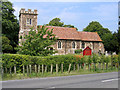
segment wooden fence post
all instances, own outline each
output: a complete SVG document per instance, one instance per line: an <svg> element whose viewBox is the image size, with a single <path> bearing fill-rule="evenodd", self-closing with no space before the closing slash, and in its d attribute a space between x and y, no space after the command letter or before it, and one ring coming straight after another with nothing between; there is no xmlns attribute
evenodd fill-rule
<svg viewBox="0 0 120 90"><path fill-rule="evenodd" d="M7 67L5 67L5 70L7 74Z"/></svg>
<svg viewBox="0 0 120 90"><path fill-rule="evenodd" d="M44 65L42 63L42 75L44 71Z"/></svg>
<svg viewBox="0 0 120 90"><path fill-rule="evenodd" d="M106 71L108 68L108 63L106 63Z"/></svg>
<svg viewBox="0 0 120 90"><path fill-rule="evenodd" d="M29 68L27 64L27 77L29 74Z"/></svg>
<svg viewBox="0 0 120 90"><path fill-rule="evenodd" d="M104 63L103 61L102 69L104 70Z"/></svg>
<svg viewBox="0 0 120 90"><path fill-rule="evenodd" d="M11 67L10 65L10 76L12 76Z"/></svg>
<svg viewBox="0 0 120 90"><path fill-rule="evenodd" d="M100 71L101 69L101 63L99 63L99 67L98 67Z"/></svg>
<svg viewBox="0 0 120 90"><path fill-rule="evenodd" d="M72 64L69 64L68 73L70 73L71 65Z"/></svg>
<svg viewBox="0 0 120 90"><path fill-rule="evenodd" d="M75 71L75 64L74 62L73 70Z"/></svg>
<svg viewBox="0 0 120 90"><path fill-rule="evenodd" d="M84 63L84 70L86 70L86 63Z"/></svg>
<svg viewBox="0 0 120 90"><path fill-rule="evenodd" d="M40 73L40 65L38 65L38 73Z"/></svg>
<svg viewBox="0 0 120 90"><path fill-rule="evenodd" d="M45 72L47 72L47 65L45 65Z"/></svg>
<svg viewBox="0 0 120 90"><path fill-rule="evenodd" d="M25 66L23 64L23 74L25 77Z"/></svg>
<svg viewBox="0 0 120 90"><path fill-rule="evenodd" d="M16 64L14 67L14 73L16 76Z"/></svg>
<svg viewBox="0 0 120 90"><path fill-rule="evenodd" d="M53 64L51 64L51 75L53 72Z"/></svg>
<svg viewBox="0 0 120 90"><path fill-rule="evenodd" d="M89 63L88 66L89 72L91 69L91 65Z"/></svg>
<svg viewBox="0 0 120 90"><path fill-rule="evenodd" d="M29 65L30 69L30 75L31 73L31 65Z"/></svg>
<svg viewBox="0 0 120 90"><path fill-rule="evenodd" d="M35 73L37 73L37 65L35 63Z"/></svg>
<svg viewBox="0 0 120 90"><path fill-rule="evenodd" d="M63 64L61 64L61 73L63 73Z"/></svg>
<svg viewBox="0 0 120 90"><path fill-rule="evenodd" d="M56 64L56 73L58 73L58 64Z"/></svg>
<svg viewBox="0 0 120 90"><path fill-rule="evenodd" d="M79 72L79 64L77 64L77 68Z"/></svg>

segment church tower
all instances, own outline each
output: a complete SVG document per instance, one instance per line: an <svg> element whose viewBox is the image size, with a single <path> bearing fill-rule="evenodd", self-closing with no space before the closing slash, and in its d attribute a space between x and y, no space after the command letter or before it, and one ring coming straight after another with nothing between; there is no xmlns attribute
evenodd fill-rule
<svg viewBox="0 0 120 90"><path fill-rule="evenodd" d="M27 11L26 12L24 8L22 8L19 13L19 28L20 26L19 31L19 42L20 42L24 39L22 37L27 34L29 34L27 33L31 30L29 29L32 28L35 30L37 29L37 14L38 16L37 10L31 11L31 9L27 9L29 10ZM19 45L20 45L20 44L19 43Z"/></svg>

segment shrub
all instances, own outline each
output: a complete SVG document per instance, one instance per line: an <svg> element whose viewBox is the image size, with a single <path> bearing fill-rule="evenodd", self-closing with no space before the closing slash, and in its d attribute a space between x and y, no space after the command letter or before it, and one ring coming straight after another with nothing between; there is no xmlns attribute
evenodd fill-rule
<svg viewBox="0 0 120 90"><path fill-rule="evenodd" d="M77 54L80 54L82 51L82 49L78 49L80 50L75 50L76 55Z"/></svg>

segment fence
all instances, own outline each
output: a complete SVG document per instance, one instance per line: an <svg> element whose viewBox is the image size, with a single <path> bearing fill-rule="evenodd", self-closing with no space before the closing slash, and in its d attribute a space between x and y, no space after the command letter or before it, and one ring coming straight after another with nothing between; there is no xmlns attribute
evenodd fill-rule
<svg viewBox="0 0 120 90"><path fill-rule="evenodd" d="M11 76L13 72L15 74L19 73L23 73L24 76L26 72L27 75L29 75L34 72L34 73L38 74L39 73L44 74L46 72L50 72L52 74L54 72L58 73L59 72L63 73L63 72L67 71L69 74L72 70L76 70L79 71L80 69L92 71L91 70L97 71L95 70L104 70L110 68L118 68L120 63L120 55L104 56L105 55L100 56L96 55L88 56L83 56L85 57L78 55L65 55L49 56L44 57L38 56L30 56L26 55L12 54L3 54L2 57L2 64L1 66L2 74L6 73L10 73Z"/></svg>

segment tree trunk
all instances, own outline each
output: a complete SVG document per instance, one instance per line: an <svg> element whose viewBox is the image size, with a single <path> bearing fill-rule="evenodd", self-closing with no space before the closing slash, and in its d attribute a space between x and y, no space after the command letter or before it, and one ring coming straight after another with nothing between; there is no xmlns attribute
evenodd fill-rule
<svg viewBox="0 0 120 90"><path fill-rule="evenodd" d="M47 65L45 65L45 72L47 72Z"/></svg>
<svg viewBox="0 0 120 90"><path fill-rule="evenodd" d="M14 73L16 76L16 64L14 67Z"/></svg>
<svg viewBox="0 0 120 90"><path fill-rule="evenodd" d="M68 73L70 73L71 65L72 64L69 64Z"/></svg>
<svg viewBox="0 0 120 90"><path fill-rule="evenodd" d="M29 65L30 69L30 75L31 73L31 65Z"/></svg>
<svg viewBox="0 0 120 90"><path fill-rule="evenodd" d="M61 73L63 73L63 64L61 64Z"/></svg>
<svg viewBox="0 0 120 90"><path fill-rule="evenodd" d="M25 77L25 68L23 64L23 74Z"/></svg>
<svg viewBox="0 0 120 90"><path fill-rule="evenodd" d="M38 73L40 73L40 65L38 65Z"/></svg>
<svg viewBox="0 0 120 90"><path fill-rule="evenodd" d="M73 67L74 69L73 70L75 71L75 63Z"/></svg>
<svg viewBox="0 0 120 90"><path fill-rule="evenodd" d="M44 71L44 65L42 63L42 75Z"/></svg>
<svg viewBox="0 0 120 90"><path fill-rule="evenodd" d="M58 73L58 64L56 64L56 73Z"/></svg>
<svg viewBox="0 0 120 90"><path fill-rule="evenodd" d="M51 64L51 75L53 72L53 64Z"/></svg>
<svg viewBox="0 0 120 90"><path fill-rule="evenodd" d="M77 68L79 72L79 64L77 64Z"/></svg>

